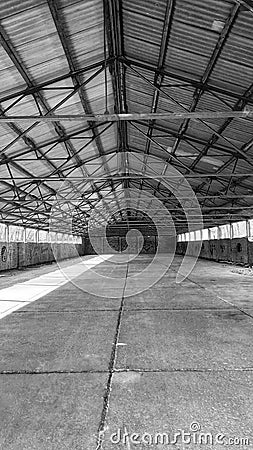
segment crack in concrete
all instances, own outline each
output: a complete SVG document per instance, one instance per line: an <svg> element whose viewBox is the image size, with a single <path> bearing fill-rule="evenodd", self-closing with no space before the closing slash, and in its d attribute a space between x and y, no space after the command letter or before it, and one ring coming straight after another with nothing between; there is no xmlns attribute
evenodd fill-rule
<svg viewBox="0 0 253 450"><path fill-rule="evenodd" d="M108 370L91 370L93 369L87 370L70 370L65 369L67 370L61 369L63 370L46 370L42 371L30 370L32 371L26 370L4 370L0 371L0 376L3 375L40 375L59 374L104 374L108 373Z"/></svg>
<svg viewBox="0 0 253 450"><path fill-rule="evenodd" d="M233 308L127 308L126 306L125 310L128 311L135 311L139 312L152 311L156 312L163 311L178 312L197 311L209 311L216 312L214 311L225 312L230 312L235 310L234 306Z"/></svg>
<svg viewBox="0 0 253 450"><path fill-rule="evenodd" d="M42 371L30 370L32 371L26 370L4 370L0 371L0 376L3 375L45 375L56 374L61 375L68 374L72 375L79 374L113 374L134 372L141 373L177 373L181 372L204 373L234 372L253 372L253 367L249 367L241 368L243 367L225 368L227 367L221 368L175 368L167 369L135 368L131 368L115 368L111 370L81 370L46 370Z"/></svg>
<svg viewBox="0 0 253 450"><path fill-rule="evenodd" d="M225 299L218 295L210 289L203 286L199 283L193 280L188 277L188 280L194 284L200 287L206 291L212 293L213 296L227 304L228 304L245 315L253 319L253 316L245 311L243 309L229 301Z"/></svg>
<svg viewBox="0 0 253 450"><path fill-rule="evenodd" d="M116 308L114 309L89 309L69 310L57 310L53 311L29 310L22 310L13 312L13 314L39 314L55 314L64 313L62 314L68 313L73 314L71 313L90 312L103 312L118 311L119 309L120 308Z"/></svg>
<svg viewBox="0 0 253 450"><path fill-rule="evenodd" d="M253 315L250 314L245 311L238 306L227 300L218 295L213 291L211 289L207 288L199 283L199 282L193 280L187 276L186 279L187 279L192 283L197 286L198 286L202 289L203 289L209 293L211 293L213 296L227 304L228 304L233 308L234 308L250 318L253 319ZM176 273L177 273L177 271L171 268L172 271Z"/></svg>
<svg viewBox="0 0 253 450"><path fill-rule="evenodd" d="M117 322L115 335L108 369L109 373L106 390L104 397L102 412L97 434L97 445L96 450L102 450L104 441L104 434L106 427L106 419L109 408L109 403L112 386L112 379L115 372L115 368L117 353L117 346L119 338L120 331L123 313L124 307L125 295L124 297L125 292L128 274L128 270L129 264L127 263L125 279L122 296L121 304L119 310L118 318Z"/></svg>
<svg viewBox="0 0 253 450"><path fill-rule="evenodd" d="M223 367L225 368L220 368L216 369L212 368L180 368L162 369L158 369L138 368L116 369L114 371L115 374L118 373L134 372L141 373L181 373L179 372L185 373L183 372L190 373L188 372L197 373L212 373L233 372L253 372L253 367L237 368L229 368Z"/></svg>
<svg viewBox="0 0 253 450"><path fill-rule="evenodd" d="M182 311L217 311L226 312L233 311L237 307L225 308L195 308L197 307L189 308L132 308L126 306L124 311L133 311L142 312L149 311L169 311L173 312ZM119 311L119 308L109 308L107 309L90 309L68 310L60 310L50 311L32 310L14 311L13 313L14 315L19 314L19 315L26 314L57 314L61 313L66 314L64 313L73 314L83 312L102 312Z"/></svg>

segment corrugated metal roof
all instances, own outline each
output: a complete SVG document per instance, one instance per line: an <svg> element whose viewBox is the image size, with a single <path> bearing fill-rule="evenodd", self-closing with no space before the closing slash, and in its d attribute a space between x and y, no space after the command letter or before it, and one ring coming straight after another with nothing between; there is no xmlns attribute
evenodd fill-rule
<svg viewBox="0 0 253 450"><path fill-rule="evenodd" d="M253 78L253 14L232 0L170 0L149 0L105 0L109 16L104 23L103 0L47 0L3 0L0 6L0 108L7 116L48 114L77 115L88 113L99 114L119 112L119 108L130 113L204 111L228 111L252 107L251 86ZM114 206L117 197L124 194L124 183L104 179L125 173L162 174L168 162L184 174L194 171L197 176L206 174L206 178L193 178L189 181L194 190L216 195L220 192L244 194L251 191L252 178L239 178L231 182L228 176L234 169L237 174L250 173L252 169L253 148L250 143L253 138L253 120L249 118L211 119L189 121L165 119L128 123L124 129L120 123L102 124L85 120L44 123L0 123L0 173L2 180L0 191L17 199L15 187L32 202L40 202L39 212L51 206L54 193L59 187L59 181L71 175L70 186L75 183L74 176L81 179L94 173L97 179L87 181L87 187L92 193L98 185L98 192L107 196ZM27 211L6 203L1 220L17 220L16 214ZM110 59L105 79L104 64L104 25L107 37L106 59ZM222 201L206 199L206 204L221 206ZM90 198L94 205L98 199L98 193L93 193ZM208 174L216 174L220 179L213 178L210 186ZM32 225L34 220L27 215L25 220ZM90 208L90 203L84 203L83 208Z"/></svg>

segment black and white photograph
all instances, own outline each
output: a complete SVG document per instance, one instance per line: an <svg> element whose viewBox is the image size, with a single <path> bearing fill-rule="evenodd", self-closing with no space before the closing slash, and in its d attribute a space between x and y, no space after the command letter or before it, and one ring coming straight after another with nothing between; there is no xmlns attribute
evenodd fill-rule
<svg viewBox="0 0 253 450"><path fill-rule="evenodd" d="M0 0L0 450L253 450L253 0Z"/></svg>

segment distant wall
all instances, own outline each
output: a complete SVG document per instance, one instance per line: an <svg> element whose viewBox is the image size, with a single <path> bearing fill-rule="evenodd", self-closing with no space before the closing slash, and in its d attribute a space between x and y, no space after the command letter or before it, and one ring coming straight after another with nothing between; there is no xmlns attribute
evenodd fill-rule
<svg viewBox="0 0 253 450"><path fill-rule="evenodd" d="M155 254L157 250L157 236L147 236L143 236L144 241L142 249L140 253L143 254ZM127 245L126 238L121 236L108 236L107 240L109 245L114 249L119 252L121 252L127 249ZM172 252L175 244L175 238L170 238L172 237L164 235L160 237L160 251L166 253ZM106 253L105 244L105 238L101 236L96 236L98 237L93 238L96 243L97 253L101 254ZM95 254L94 248L93 248L88 237L84 237L84 242L85 254ZM138 243L133 241L131 246L129 249L129 253L133 253L137 252L138 247Z"/></svg>
<svg viewBox="0 0 253 450"><path fill-rule="evenodd" d="M202 245L200 241L190 242L190 249L191 247L190 256L196 256L198 251L199 245L201 245L200 257L216 261L224 261L231 262L237 264L253 265L253 242L250 242L247 237L243 238L226 239L214 240L208 240L202 241ZM187 247L188 242L177 242L177 254L184 255Z"/></svg>
<svg viewBox="0 0 253 450"><path fill-rule="evenodd" d="M95 253L101 254L108 253L105 247L106 247L105 242L105 238L101 236L93 237L93 243L95 241L96 253L88 237L84 238L84 242L85 254L97 254ZM109 236L107 239L107 247L108 243L110 247L118 252L126 251L127 247L127 243L125 237L119 236ZM141 253L148 253L152 254L156 252L156 236L145 236L144 241L143 248ZM134 253L138 245L136 241L136 247L133 242L132 242L131 250L130 248L129 251L130 253Z"/></svg>
<svg viewBox="0 0 253 450"><path fill-rule="evenodd" d="M34 243L12 242L0 242L0 271L31 266L55 261L55 259L60 260L76 257L75 247L79 255L84 255L84 249L83 244L54 243ZM53 252L52 245L55 250Z"/></svg>
<svg viewBox="0 0 253 450"><path fill-rule="evenodd" d="M157 249L158 236L152 236L142 235L144 240L142 249L140 254L156 254ZM118 252L126 251L127 247L127 242L125 236L108 236L107 239L108 245ZM175 238L170 236L162 235L160 238L159 252L170 253L175 251ZM101 236L97 236L92 238L96 245L97 253L100 254L108 253L105 243L105 237ZM90 255L96 254L88 236L83 238L85 254ZM131 245L128 249L129 253L138 253L138 242L133 239Z"/></svg>

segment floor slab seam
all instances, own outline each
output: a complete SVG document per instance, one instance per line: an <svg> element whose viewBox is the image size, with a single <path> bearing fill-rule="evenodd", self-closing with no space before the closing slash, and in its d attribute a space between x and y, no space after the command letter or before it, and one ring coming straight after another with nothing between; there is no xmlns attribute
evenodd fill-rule
<svg viewBox="0 0 253 450"><path fill-rule="evenodd" d="M71 370L67 369L69 370L61 370L35 371L22 370L16 371L6 370L0 371L0 376L3 375L38 375L63 374L87 374L91 373L102 374L107 374L109 370L93 370L95 369L87 370Z"/></svg>
<svg viewBox="0 0 253 450"><path fill-rule="evenodd" d="M128 264L127 264L125 277L125 281L122 294L121 305L120 305L118 317L116 329L113 345L111 355L108 369L109 373L106 390L104 397L102 412L97 434L97 443L96 450L102 450L104 440L105 428L106 421L109 408L109 404L111 391L112 387L112 381L116 362L117 354L117 346L119 338L122 317L123 313L125 297L124 296L127 282L128 272Z"/></svg>
<svg viewBox="0 0 253 450"><path fill-rule="evenodd" d="M114 371L115 374L118 373L137 372L140 373L183 373L195 372L206 373L212 373L235 372L252 372L253 374L253 367L238 368L236 367L228 368L224 367L219 369L220 368L214 369L216 368L170 368L162 369L164 368L158 369L141 368L131 367L133 368L127 367L129 368L116 368Z"/></svg>
<svg viewBox="0 0 253 450"><path fill-rule="evenodd" d="M118 308L109 308L107 309L89 309L69 310L63 310L51 311L31 310L27 310L17 311L13 312L14 315L19 314L19 315L26 314L46 314L44 315L49 314L74 314L84 312L103 312L118 311Z"/></svg>
<svg viewBox="0 0 253 450"><path fill-rule="evenodd" d="M153 311L157 311L157 312L161 311L180 312L194 311L199 312L205 311L216 312L214 311L224 312L224 313L236 310L236 308L235 307L229 308L184 308L186 309L180 308L131 308L127 307L126 306L125 311L135 311L140 312Z"/></svg>
<svg viewBox="0 0 253 450"><path fill-rule="evenodd" d="M199 283L194 281L189 278L188 277L189 281L190 281L201 287L206 291L211 293L219 299L225 303L231 305L231 306L239 311L250 318L253 319L253 316L243 310L243 309L229 301L220 296L204 286L200 285Z"/></svg>
<svg viewBox="0 0 253 450"><path fill-rule="evenodd" d="M12 307L8 307L0 312L0 319L1 319L24 307L24 303L29 304L41 298L62 287L81 275L85 272L89 271L91 267L95 267L101 263L101 258L93 256L76 264L68 266L65 268L61 268L52 272L45 274L39 276L27 281L15 284L10 287L4 288L0 290L0 296L4 296L9 293L10 299L3 298L3 306L6 302L10 301L17 304ZM55 275L63 271L64 270L66 280L64 283L51 285L43 285L37 286L33 284L29 284L30 281L34 282L36 280L40 278L50 278L53 274ZM28 294L28 290L32 288L37 290L37 292L30 293L30 297L29 297L24 300L20 299L20 292L19 288L24 288L25 292L21 290L23 296ZM74 275L72 272L74 266L79 266L76 269ZM106 261L111 258L111 255L106 255ZM2 301L0 297L0 304L0 306ZM86 263L91 262L88 264Z"/></svg>
<svg viewBox="0 0 253 450"><path fill-rule="evenodd" d="M216 293L202 285L194 280L192 280L189 276L185 277L191 282L196 285L208 292L210 293L217 298L225 303L230 305L234 308L238 310L245 315L253 319L253 316L246 312L238 306L234 304L223 298ZM176 271L172 269L175 273Z"/></svg>

